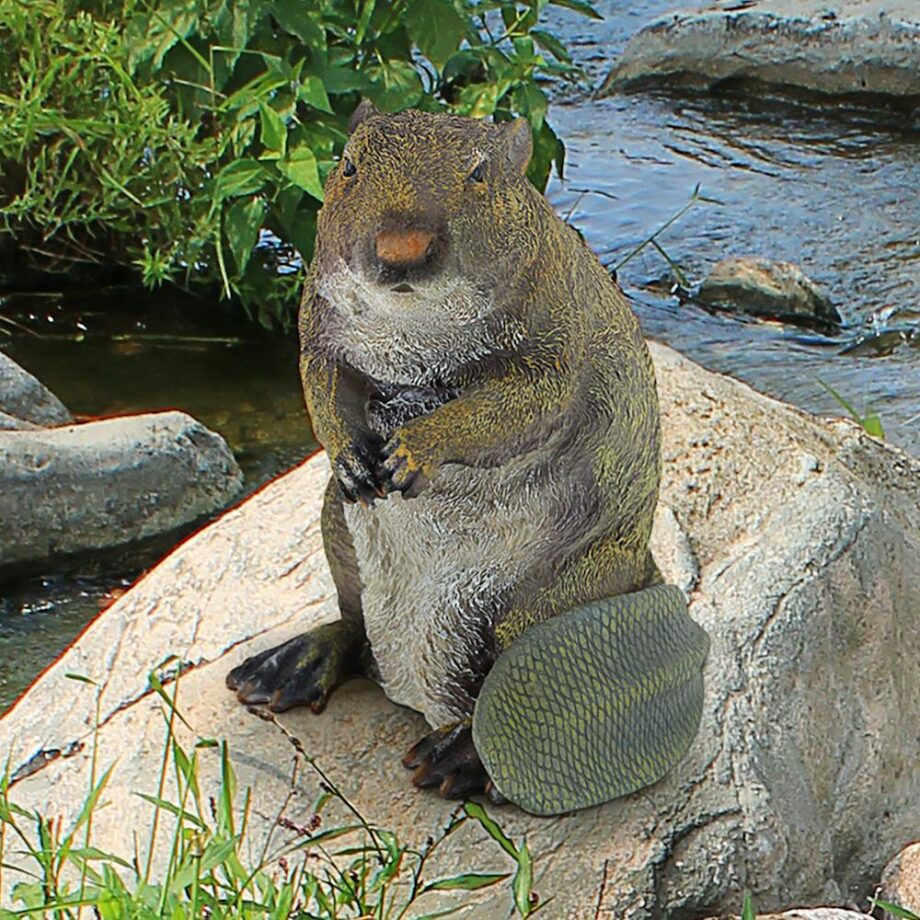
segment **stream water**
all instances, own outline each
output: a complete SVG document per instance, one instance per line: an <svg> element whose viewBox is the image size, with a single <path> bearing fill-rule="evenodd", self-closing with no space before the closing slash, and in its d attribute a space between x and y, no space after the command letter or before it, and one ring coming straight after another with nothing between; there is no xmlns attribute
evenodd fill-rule
<svg viewBox="0 0 920 920"><path fill-rule="evenodd" d="M843 412L821 382L839 392L860 411L877 410L890 441L920 455L920 349L905 343L883 358L840 353L868 330L916 328L920 323L920 135L901 114L881 114L855 104L817 105L811 102L756 98L737 90L718 95L643 93L592 101L574 94L560 94L549 116L568 146L566 178L552 182L547 194L559 212L579 227L606 265L615 266L690 199L696 186L719 204L696 203L658 242L690 279L699 281L716 261L729 255L757 255L796 262L826 291L844 318L845 326L835 337L706 311L669 295L670 271L665 259L649 246L617 271L648 335L672 345L708 367L733 374L764 391L821 414ZM42 337L17 333L2 342L4 350L51 387L76 414L93 416L179 406L221 432L239 457L251 489L305 457L314 447L301 406L294 341L270 339L228 322L225 332L198 325L176 304L161 303L138 319L135 302L123 312L106 305L55 298L20 299L2 309ZM141 550L81 560L65 572L41 573L0 589L0 710L14 698L108 600L165 550L152 544ZM650 18L680 5L672 0L646 0L636 4L599 3L606 20L597 23L555 10L550 19L597 84L628 36Z"/></svg>

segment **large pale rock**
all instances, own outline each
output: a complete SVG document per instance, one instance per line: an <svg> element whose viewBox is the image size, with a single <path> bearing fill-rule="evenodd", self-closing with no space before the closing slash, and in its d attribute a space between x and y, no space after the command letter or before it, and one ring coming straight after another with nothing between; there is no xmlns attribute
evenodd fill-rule
<svg viewBox="0 0 920 920"><path fill-rule="evenodd" d="M113 546L170 530L225 506L240 491L242 473L223 439L183 412L167 412L123 417L50 429L26 430L0 430L0 567L63 553Z"/></svg>
<svg viewBox="0 0 920 920"><path fill-rule="evenodd" d="M633 796L572 815L540 820L509 806L493 811L512 838L526 837L535 860L535 890L556 897L547 917L676 918L738 910L742 888L749 887L761 911L859 900L870 893L885 860L913 837L920 822L920 615L920 465L844 421L822 422L699 367L662 346L653 346L665 419L663 505L652 545L668 577L692 586L691 613L712 635L702 729L684 761L662 782ZM98 770L118 761L94 825L94 839L107 850L130 855L138 839L146 845L152 809L131 792L155 793L164 731L160 700L149 689L147 673L170 654L185 664L177 696L192 729L176 724L186 744L197 735L228 739L241 786L252 788L251 831L254 854L291 788L292 748L275 727L249 715L223 686L226 672L248 656L336 615L330 580L322 555L318 516L328 465L320 456L279 479L182 545L107 611L0 722L0 747L22 771L11 793L20 804L72 821L87 787L98 693ZM323 716L295 710L280 718L363 813L416 846L443 824L454 806L411 786L398 758L426 729L419 716L393 705L370 683L358 680L337 691ZM472 826L451 835L427 874L509 868L508 858ZM319 784L305 767L296 776L288 816L306 822ZM503 916L509 895L488 890L470 895L479 905L469 916ZM217 751L201 748L204 802L216 789ZM99 687L67 679L68 672L89 676ZM169 837L168 821L156 844Z"/></svg>
<svg viewBox="0 0 920 920"><path fill-rule="evenodd" d="M605 91L652 81L688 77L710 84L727 79L756 79L765 83L799 87L828 94L869 93L905 97L920 95L920 8L914 0L754 0L745 3L731 0L697 9L673 12L652 21L633 37L604 84Z"/></svg>
<svg viewBox="0 0 920 920"><path fill-rule="evenodd" d="M2 352L0 352L0 414L41 426L64 425L73 421L72 417L61 401L33 376Z"/></svg>

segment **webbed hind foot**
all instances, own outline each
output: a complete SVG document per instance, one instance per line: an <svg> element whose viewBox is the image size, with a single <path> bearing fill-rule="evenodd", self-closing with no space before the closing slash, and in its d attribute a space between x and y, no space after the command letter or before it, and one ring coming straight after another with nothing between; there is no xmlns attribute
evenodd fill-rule
<svg viewBox="0 0 920 920"><path fill-rule="evenodd" d="M412 780L415 785L423 788L437 786L441 795L445 798L457 799L476 794L485 794L497 805L505 801L495 788L488 776L472 741L471 723L467 720L443 727L428 734L415 744L404 757L402 762L407 768L414 769Z"/></svg>
<svg viewBox="0 0 920 920"><path fill-rule="evenodd" d="M272 712L282 712L296 705L307 705L314 712L319 713L324 709L331 692L353 673L354 631L341 620L318 627L279 646L251 657L230 672L226 679L227 686L235 692L240 702L249 705L267 704Z"/></svg>

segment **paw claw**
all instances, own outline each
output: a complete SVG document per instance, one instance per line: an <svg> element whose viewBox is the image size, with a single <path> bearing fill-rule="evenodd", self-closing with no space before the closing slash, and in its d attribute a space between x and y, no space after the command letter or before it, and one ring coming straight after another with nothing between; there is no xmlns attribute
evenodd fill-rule
<svg viewBox="0 0 920 920"><path fill-rule="evenodd" d="M338 455L333 462L333 466L342 496L349 503L359 502L363 507L370 507L376 498L382 497L382 484L377 473L380 447L380 438L367 438L363 440L356 440Z"/></svg>
<svg viewBox="0 0 920 920"><path fill-rule="evenodd" d="M387 492L401 492L406 499L417 496L430 483L430 471L428 465L419 458L406 444L406 435L400 430L381 448L382 460L376 471L377 478L382 482Z"/></svg>

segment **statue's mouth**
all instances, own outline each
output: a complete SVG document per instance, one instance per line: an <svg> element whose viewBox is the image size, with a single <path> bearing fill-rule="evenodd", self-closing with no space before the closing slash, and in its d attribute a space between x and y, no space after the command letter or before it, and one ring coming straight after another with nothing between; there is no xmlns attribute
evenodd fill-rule
<svg viewBox="0 0 920 920"><path fill-rule="evenodd" d="M392 292L399 293L414 293L415 289L411 285L407 283L402 283L392 288Z"/></svg>

